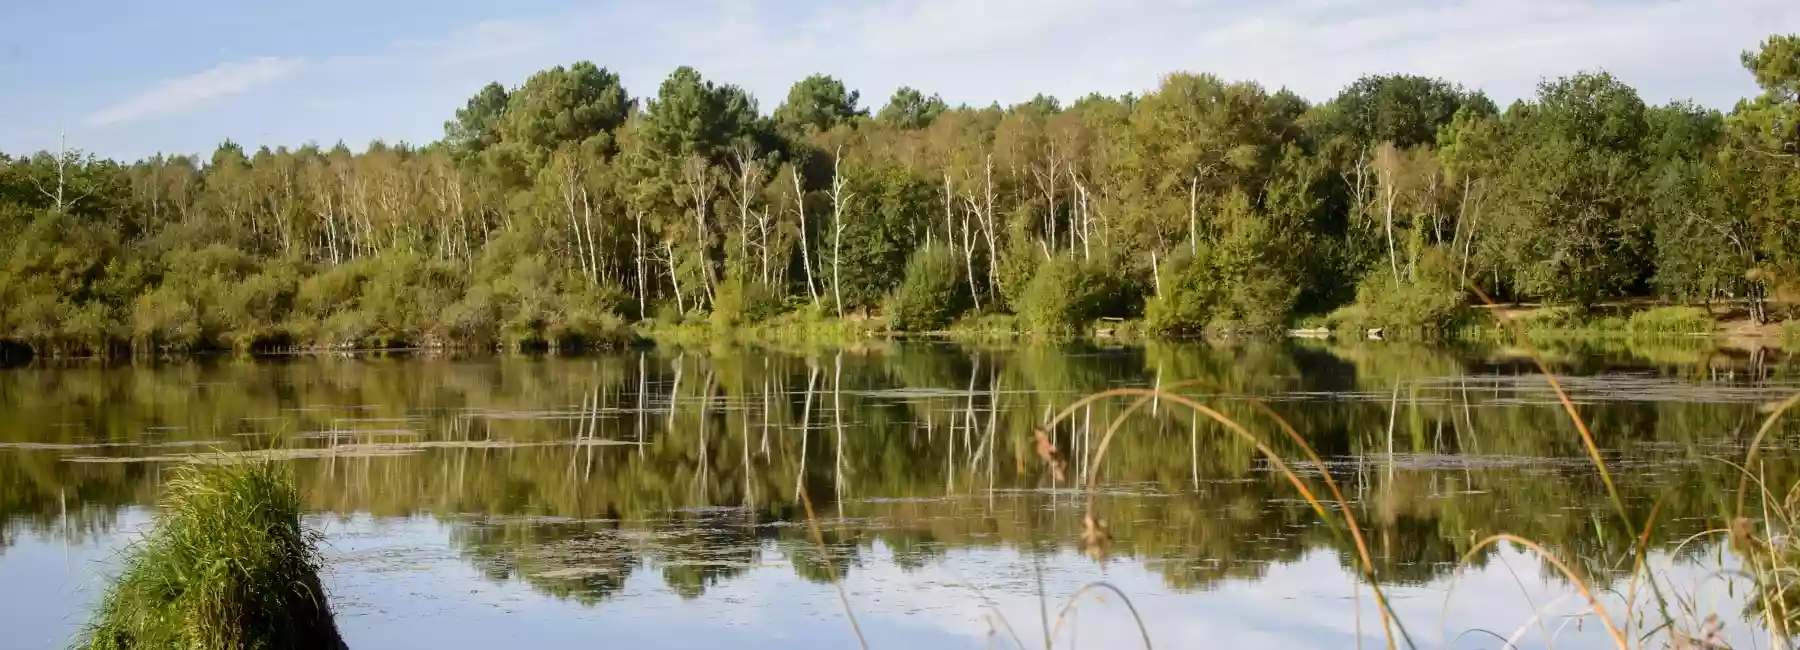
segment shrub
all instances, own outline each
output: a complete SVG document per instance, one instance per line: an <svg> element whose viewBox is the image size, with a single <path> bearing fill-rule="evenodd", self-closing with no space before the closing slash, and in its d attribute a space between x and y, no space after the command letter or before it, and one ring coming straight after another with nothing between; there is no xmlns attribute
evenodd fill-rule
<svg viewBox="0 0 1800 650"><path fill-rule="evenodd" d="M368 263L358 260L330 267L300 282L295 296L294 315L297 327L316 343L335 346L359 344L373 328L361 315L355 314L362 291L362 286L368 279Z"/></svg>
<svg viewBox="0 0 1800 650"><path fill-rule="evenodd" d="M198 334L193 346L230 347L241 332L247 332L267 322L285 318L288 305L284 296L291 297L293 289L291 276L282 281L279 269L269 278L254 273L259 261L246 252L221 244L212 244L199 248L174 250L167 255L157 291L165 293L156 300L168 303L177 299L193 308L197 318ZM258 308L267 313L250 313Z"/></svg>
<svg viewBox="0 0 1800 650"><path fill-rule="evenodd" d="M1169 261L1160 271L1160 294L1147 300L1145 311L1145 326L1151 331L1161 335L1179 337L1200 335L1209 322L1219 302L1219 290L1207 267L1193 258L1183 256Z"/></svg>
<svg viewBox="0 0 1800 650"><path fill-rule="evenodd" d="M448 263L408 253L393 253L374 258L375 264L366 282L362 285L358 308L371 314L377 329L375 335L380 342L387 345L425 345L442 344L447 337L440 329L439 319L445 308L456 302L463 295L465 275Z"/></svg>
<svg viewBox="0 0 1800 650"><path fill-rule="evenodd" d="M784 303L778 290L758 282L739 279L731 279L721 283L717 288L710 320L713 326L722 329L729 329L743 325L759 323L780 313Z"/></svg>
<svg viewBox="0 0 1800 650"><path fill-rule="evenodd" d="M201 334L198 311L175 290L165 287L161 287L139 297L135 302L132 314L133 339L136 344L152 350L163 350L184 352L198 346Z"/></svg>
<svg viewBox="0 0 1800 650"><path fill-rule="evenodd" d="M264 272L246 278L226 293L223 311L228 329L223 336L232 347L240 349L252 349L264 343L278 341L286 337L286 331L277 325L285 322L293 306L298 284L292 269L279 265Z"/></svg>
<svg viewBox="0 0 1800 650"><path fill-rule="evenodd" d="M1562 330L1577 329L1583 327L1587 320L1582 309L1570 306L1549 306L1518 316L1518 323L1529 331Z"/></svg>
<svg viewBox="0 0 1800 650"><path fill-rule="evenodd" d="M311 337L315 342L334 347L361 347L365 346L386 347L389 342L379 338L378 334L379 326L370 314L359 310L349 310L332 314L310 330Z"/></svg>
<svg viewBox="0 0 1800 650"><path fill-rule="evenodd" d="M1034 247L1028 243L1029 239L1020 239L998 251L999 260L988 262L995 265L994 270L997 277L997 289L1004 309L1022 313L1028 287L1045 263L1041 249Z"/></svg>
<svg viewBox="0 0 1800 650"><path fill-rule="evenodd" d="M1293 278L1279 275L1247 273L1235 277L1230 283L1225 297L1210 324L1215 328L1240 330L1259 333L1275 332L1284 329L1290 320L1299 297L1299 286Z"/></svg>
<svg viewBox="0 0 1800 650"><path fill-rule="evenodd" d="M885 310L889 325L894 330L911 332L939 330L946 326L970 306L971 300L961 258L947 246L916 251L908 262L902 283L889 298Z"/></svg>
<svg viewBox="0 0 1800 650"><path fill-rule="evenodd" d="M103 356L111 355L114 343L128 339L124 334L128 329L112 314L113 310L98 301L84 301L69 312L68 317L62 324L67 337L75 346L83 349L92 354Z"/></svg>
<svg viewBox="0 0 1800 650"><path fill-rule="evenodd" d="M479 284L470 289L462 298L444 309L440 318L440 326L449 337L468 347L491 348L498 344L500 337L499 324L501 319L493 291L485 285Z"/></svg>
<svg viewBox="0 0 1800 650"><path fill-rule="evenodd" d="M318 575L317 536L300 525L300 498L287 472L272 463L176 468L151 532L129 552L122 573L114 578L79 646L87 650L120 650L142 648L203 648L224 650L326 648L343 648Z"/></svg>
<svg viewBox="0 0 1800 650"><path fill-rule="evenodd" d="M660 324L667 324L671 325L678 324L683 320L684 314L673 300L664 300L655 303L651 310L654 315L652 320Z"/></svg>
<svg viewBox="0 0 1800 650"><path fill-rule="evenodd" d="M1104 261L1088 263L1070 259L1059 259L1043 264L1023 292L1019 313L1034 332L1055 335L1068 335L1094 319L1105 316L1128 317L1133 315L1134 307L1141 303L1141 294L1134 283L1112 265Z"/></svg>
<svg viewBox="0 0 1800 650"><path fill-rule="evenodd" d="M1335 312L1329 320L1338 328L1360 330L1383 328L1389 336L1425 338L1438 338L1447 334L1468 314L1465 294L1447 259L1440 255L1428 252L1417 263L1410 277L1397 282L1390 271L1379 268L1367 274L1358 284L1356 301L1353 305Z"/></svg>
<svg viewBox="0 0 1800 650"><path fill-rule="evenodd" d="M464 294L464 276L453 265L402 252L336 265L299 283L292 299L297 328L318 344L385 347L442 343L447 337L441 326L443 313ZM254 297L244 301L247 306L272 299Z"/></svg>
<svg viewBox="0 0 1800 650"><path fill-rule="evenodd" d="M587 349L621 349L632 346L638 338L623 318L610 312L578 310L571 313L564 314L546 327L545 339L550 346L560 351L569 352Z"/></svg>

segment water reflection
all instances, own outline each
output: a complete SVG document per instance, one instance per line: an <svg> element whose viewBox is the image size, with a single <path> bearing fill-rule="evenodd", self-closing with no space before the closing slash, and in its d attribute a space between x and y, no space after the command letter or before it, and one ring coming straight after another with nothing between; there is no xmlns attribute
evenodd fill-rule
<svg viewBox="0 0 1800 650"><path fill-rule="evenodd" d="M1615 515L1565 416L1527 365L1494 352L1456 352L1390 346L1326 349L1271 344L1224 348L1158 345L1139 349L995 347L900 344L802 355L736 351L539 359L336 359L18 370L0 374L0 564L21 535L72 543L114 538L119 514L153 502L167 464L268 456L294 463L312 510L337 518L431 522L449 554L487 580L583 607L632 601L631 587L648 579L681 599L696 599L741 581L768 583L773 569L797 586L939 572L954 558L1015 556L1063 570L1141 573L1175 594L1244 587L1287 567L1352 567L1351 551L1244 441L1161 403L1125 423L1102 464L1093 461L1097 438L1130 401L1097 402L1047 437L1069 461L1063 480L1036 455L1034 432L1054 412L1085 394L1118 386L1181 386L1258 429L1270 423L1234 394L1261 395L1318 450L1359 511L1383 583L1419 589L1440 582L1478 539L1503 530L1537 540L1575 560L1581 575L1604 581L1624 567L1633 536ZM1689 356L1680 364L1604 350L1556 355L1618 478L1629 516L1640 522L1663 499L1650 544L1671 553L1680 541L1722 520L1738 476L1708 456L1736 457L1762 417L1758 406L1795 390L1768 359ZM1103 487L1094 509L1112 536L1102 563L1079 557L1087 500L1075 486L1092 474ZM1787 453L1774 453L1759 471L1774 486L1797 479ZM813 540L801 494L814 505L824 545ZM1494 546L1475 557L1478 568L1511 552Z"/></svg>

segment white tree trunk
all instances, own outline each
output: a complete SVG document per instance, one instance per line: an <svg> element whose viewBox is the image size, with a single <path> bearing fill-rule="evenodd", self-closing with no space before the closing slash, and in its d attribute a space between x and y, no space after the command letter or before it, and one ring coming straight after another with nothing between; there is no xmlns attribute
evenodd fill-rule
<svg viewBox="0 0 1800 650"><path fill-rule="evenodd" d="M997 291L999 287L998 274L997 237L994 219L994 209L995 195L992 177L992 155L987 155L984 176L984 191L985 205L982 216L982 226L986 241L989 254L988 263L990 280L989 291Z"/></svg>
<svg viewBox="0 0 1800 650"><path fill-rule="evenodd" d="M678 269L676 263L672 244L664 241L665 255L665 259L669 268L669 272L673 289L677 303L678 312L685 314L687 310L686 309L678 274Z"/></svg>
<svg viewBox="0 0 1800 650"><path fill-rule="evenodd" d="M639 319L648 318L646 303L648 288L645 272L644 255L643 212L633 210L635 227L633 238L635 250L635 261L639 310Z"/></svg>
<svg viewBox="0 0 1800 650"><path fill-rule="evenodd" d="M837 314L840 319L844 316L840 277L841 245L841 237L844 227L842 210L846 197L843 192L844 185L841 170L841 146L839 146L833 168L832 192L833 204L833 244L832 277L833 293Z"/></svg>
<svg viewBox="0 0 1800 650"><path fill-rule="evenodd" d="M808 233L805 208L805 196L802 186L801 171L796 165L793 169L793 178L799 222L799 231L798 235L808 293L816 309L820 303L813 267L810 258L808 239Z"/></svg>
<svg viewBox="0 0 1800 650"><path fill-rule="evenodd" d="M1390 181L1384 189L1384 227L1390 261L1391 270L1397 286L1400 281L1400 273L1398 269L1397 256L1394 235L1394 224L1393 213L1398 193Z"/></svg>
<svg viewBox="0 0 1800 650"><path fill-rule="evenodd" d="M696 157L689 159L684 168L684 177L693 207L696 226L697 252L700 263L704 290L709 303L716 303L715 280L710 255L710 246L707 213L710 209L714 190L713 181L709 174L711 165L703 159Z"/></svg>
<svg viewBox="0 0 1800 650"><path fill-rule="evenodd" d="M598 253L598 249L593 231L593 208L588 189L584 186L581 190L583 209L583 226L588 254L587 265L590 284L598 284L601 265Z"/></svg>
<svg viewBox="0 0 1800 650"><path fill-rule="evenodd" d="M1190 187L1189 205L1190 219L1190 255L1196 258L1198 257L1197 244L1198 239L1197 222L1197 194L1199 175L1192 176Z"/></svg>

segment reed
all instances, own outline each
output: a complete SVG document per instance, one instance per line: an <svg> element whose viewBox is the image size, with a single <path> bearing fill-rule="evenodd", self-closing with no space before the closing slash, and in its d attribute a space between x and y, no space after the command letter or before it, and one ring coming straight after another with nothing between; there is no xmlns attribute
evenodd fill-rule
<svg viewBox="0 0 1800 650"><path fill-rule="evenodd" d="M1085 528L1080 543L1089 554L1100 557L1111 540L1096 498L1100 465L1121 425L1153 402L1163 405L1161 418L1184 409L1193 417L1214 421L1215 429L1249 442L1313 509L1339 540L1354 545L1358 574L1377 602L1387 649L1421 647L1386 598L1353 504L1347 501L1327 465L1292 425L1260 400L1196 381L1145 388L1119 388L1091 394L1070 404L1036 432L1038 455L1059 483L1065 479L1068 461L1054 443L1056 428L1084 407L1109 398L1132 400L1111 422L1087 463ZM1644 522L1632 521L1595 437L1564 385L1533 345L1525 326L1502 315L1498 323L1537 367L1574 429L1618 516L1632 534L1626 590L1593 583L1554 550L1525 537L1501 532L1476 541L1461 562L1465 567L1486 548L1505 543L1536 554L1585 601L1587 608L1579 618L1595 618L1618 650L1654 647L1693 650L1725 648L1725 624L1717 612L1699 613L1692 597L1684 598L1665 576L1656 575L1649 563L1651 533L1662 508L1659 499ZM1735 509L1719 527L1690 539L1725 536L1744 568L1734 574L1751 582L1750 618L1761 623L1770 647L1792 647L1800 625L1800 484L1778 491L1765 484L1754 469L1763 442L1786 412L1800 402L1799 394L1768 407L1768 415L1751 441L1741 464L1724 460L1742 473ZM1261 433L1184 392L1203 387L1207 395L1247 404L1273 424L1274 434ZM1695 330L1702 320L1689 313L1671 310L1641 319L1639 331L1662 332ZM1152 639L1126 594L1108 583L1098 582L1081 587L1055 615L1057 631L1081 594L1097 589L1114 592L1129 608L1147 649ZM1298 458L1283 458L1271 442L1283 437L1301 451ZM1470 630L1491 635L1513 648L1512 640L1485 630ZM1047 648L1055 636L1046 613ZM1752 495L1762 512L1745 512ZM1554 644L1554 635L1545 629L1545 643ZM1317 468L1316 476L1295 467ZM1652 601L1639 602L1646 588ZM1622 598L1609 604L1606 595ZM1482 301L1493 302L1476 289Z"/></svg>

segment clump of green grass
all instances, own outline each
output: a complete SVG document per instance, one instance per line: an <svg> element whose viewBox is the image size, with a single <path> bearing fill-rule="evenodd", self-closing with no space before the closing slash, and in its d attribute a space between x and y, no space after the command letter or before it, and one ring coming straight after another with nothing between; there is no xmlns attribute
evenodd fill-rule
<svg viewBox="0 0 1800 650"><path fill-rule="evenodd" d="M318 535L301 527L300 498L288 472L272 463L247 463L204 467L181 467L166 487L163 506L147 536L130 550L121 573L114 579L77 647L83 650L119 650L145 648L196 650L271 650L344 647L325 598L319 576Z"/></svg>
<svg viewBox="0 0 1800 650"><path fill-rule="evenodd" d="M1009 313L968 313L950 325L944 334L949 338L960 340L1008 340L1018 337L1023 324L1018 317Z"/></svg>
<svg viewBox="0 0 1800 650"><path fill-rule="evenodd" d="M1650 337L1715 334L1717 327L1717 320L1705 308L1675 305L1655 307L1631 312L1621 309L1585 311L1570 307L1549 307L1506 319L1489 317L1454 330L1458 338L1476 341L1511 342L1519 331L1532 341L1545 342L1600 339L1612 337Z"/></svg>
<svg viewBox="0 0 1800 650"><path fill-rule="evenodd" d="M1716 329L1716 323L1705 308L1686 306L1665 306L1652 308L1634 313L1627 319L1626 328L1634 333L1655 334L1710 334Z"/></svg>

